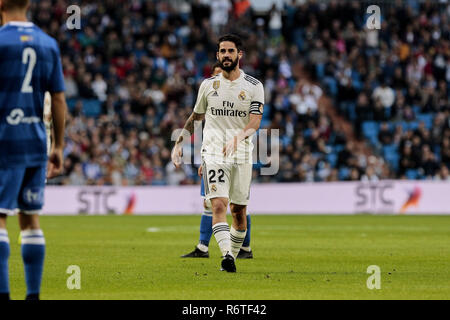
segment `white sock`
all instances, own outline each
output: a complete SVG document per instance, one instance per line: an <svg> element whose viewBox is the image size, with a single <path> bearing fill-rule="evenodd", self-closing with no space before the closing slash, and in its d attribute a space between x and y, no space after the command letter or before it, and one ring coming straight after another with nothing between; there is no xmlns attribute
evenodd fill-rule
<svg viewBox="0 0 450 320"><path fill-rule="evenodd" d="M197 243L197 248L203 252L208 252L208 246L207 246L203 244L199 243L198 245Z"/></svg>
<svg viewBox="0 0 450 320"><path fill-rule="evenodd" d="M8 233L6 229L0 229L0 242L4 242L9 244L9 242Z"/></svg>
<svg viewBox="0 0 450 320"><path fill-rule="evenodd" d="M222 223L217 223L212 227L214 235L221 251L223 256L227 255L226 254L231 252L230 230L228 224L225 222L220 222Z"/></svg>
<svg viewBox="0 0 450 320"><path fill-rule="evenodd" d="M230 233L231 245L231 249L233 257L236 259L237 256L241 248L243 242L245 238L247 230L239 231L240 230L235 230L234 227L231 227Z"/></svg>
<svg viewBox="0 0 450 320"><path fill-rule="evenodd" d="M45 245L45 240L43 232L41 229L28 229L30 230L25 230L20 232L20 236L21 242L22 245L26 244Z"/></svg>

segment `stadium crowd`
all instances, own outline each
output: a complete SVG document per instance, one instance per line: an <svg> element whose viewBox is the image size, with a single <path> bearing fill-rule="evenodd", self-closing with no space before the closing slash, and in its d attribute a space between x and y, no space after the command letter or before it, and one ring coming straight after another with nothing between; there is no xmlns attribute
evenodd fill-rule
<svg viewBox="0 0 450 320"><path fill-rule="evenodd" d="M450 5L445 1L435 2L399 1L383 8L381 30L370 30L365 27L365 7L360 1L288 1L283 8L274 7L265 14L254 12L248 0L176 1L112 0L90 1L43 0L32 2L32 21L57 39L60 45L70 111L67 122L65 174L53 183L79 185L169 185L198 183L196 165L187 165L177 171L170 161L173 131L183 126L194 105L199 84L211 74L211 65L215 61L216 41L222 33L234 32L244 37L245 51L242 69L263 82L266 96L265 111L261 127L280 130L280 170L276 176L261 176L256 173L261 163L255 165L255 182L280 182L358 180L372 181L389 178L424 178L449 180L450 150ZM357 138L366 140L373 150L371 156L353 139L344 133L343 124L332 120L323 103L325 97L330 97L335 108L353 125ZM77 2L82 8L81 29L69 30L66 23L68 6Z"/></svg>

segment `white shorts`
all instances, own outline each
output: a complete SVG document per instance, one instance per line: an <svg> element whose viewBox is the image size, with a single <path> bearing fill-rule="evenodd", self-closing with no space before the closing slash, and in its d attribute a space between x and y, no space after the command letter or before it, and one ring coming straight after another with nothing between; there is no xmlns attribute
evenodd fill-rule
<svg viewBox="0 0 450 320"><path fill-rule="evenodd" d="M235 164L217 163L203 161L203 180L205 188L205 199L208 200L219 197L228 198L230 203L241 205L247 205L249 200L250 189L252 174L252 163Z"/></svg>

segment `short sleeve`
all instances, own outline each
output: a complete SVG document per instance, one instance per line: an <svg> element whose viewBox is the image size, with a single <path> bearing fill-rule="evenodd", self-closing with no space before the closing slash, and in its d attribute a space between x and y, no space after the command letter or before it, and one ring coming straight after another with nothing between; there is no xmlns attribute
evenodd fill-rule
<svg viewBox="0 0 450 320"><path fill-rule="evenodd" d="M56 44L54 51L54 65L49 82L49 86L48 91L51 93L65 92L65 86L62 66L60 54L60 50Z"/></svg>
<svg viewBox="0 0 450 320"><path fill-rule="evenodd" d="M194 112L199 114L203 114L206 113L207 107L206 90L207 86L206 81L205 79L201 84L199 89L196 102L194 108Z"/></svg>
<svg viewBox="0 0 450 320"><path fill-rule="evenodd" d="M263 85L260 81L256 86L254 92L254 94L251 101L250 110L250 114L262 115L263 114L264 100L264 90Z"/></svg>

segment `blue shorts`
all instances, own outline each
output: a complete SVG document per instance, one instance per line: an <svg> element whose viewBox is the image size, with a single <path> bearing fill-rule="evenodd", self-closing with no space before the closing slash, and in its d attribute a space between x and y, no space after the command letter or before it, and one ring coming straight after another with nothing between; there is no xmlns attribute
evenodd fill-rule
<svg viewBox="0 0 450 320"><path fill-rule="evenodd" d="M205 196L205 192L204 179L201 179L201 192L200 192L202 197L204 198Z"/></svg>
<svg viewBox="0 0 450 320"><path fill-rule="evenodd" d="M0 214L13 214L18 210L21 212L28 214L39 214L42 209L44 202L44 191L46 175L46 165L37 167L21 168L0 168Z"/></svg>

